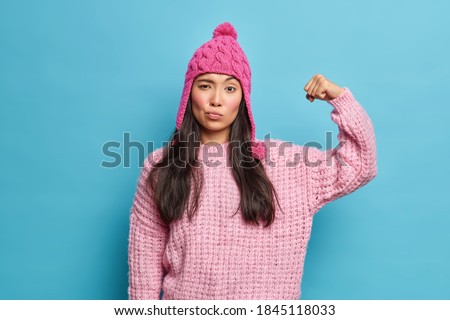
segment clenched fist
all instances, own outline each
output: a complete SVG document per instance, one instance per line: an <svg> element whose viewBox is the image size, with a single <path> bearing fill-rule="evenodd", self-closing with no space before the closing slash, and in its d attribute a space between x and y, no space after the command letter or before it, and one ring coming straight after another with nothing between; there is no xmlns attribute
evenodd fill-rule
<svg viewBox="0 0 450 320"><path fill-rule="evenodd" d="M344 90L344 89L329 80L322 75L317 74L311 78L311 79L306 85L303 89L307 92L306 97L311 103L316 99L327 101L331 100L339 96Z"/></svg>

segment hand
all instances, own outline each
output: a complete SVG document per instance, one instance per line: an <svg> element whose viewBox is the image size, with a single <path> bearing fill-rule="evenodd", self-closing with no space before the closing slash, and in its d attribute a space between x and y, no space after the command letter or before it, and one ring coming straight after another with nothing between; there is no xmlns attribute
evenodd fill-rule
<svg viewBox="0 0 450 320"><path fill-rule="evenodd" d="M323 76L324 75L317 74L311 78L311 79L306 85L303 89L307 92L306 97L311 103L316 98L320 100L328 101L333 99L339 96L344 90L344 89L340 87Z"/></svg>

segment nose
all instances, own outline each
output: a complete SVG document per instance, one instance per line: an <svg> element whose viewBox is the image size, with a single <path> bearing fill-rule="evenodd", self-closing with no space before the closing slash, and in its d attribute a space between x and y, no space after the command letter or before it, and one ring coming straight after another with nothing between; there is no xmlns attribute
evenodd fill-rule
<svg viewBox="0 0 450 320"><path fill-rule="evenodd" d="M222 98L219 90L214 90L212 93L210 102L211 106L218 107L222 105L222 101L221 103Z"/></svg>

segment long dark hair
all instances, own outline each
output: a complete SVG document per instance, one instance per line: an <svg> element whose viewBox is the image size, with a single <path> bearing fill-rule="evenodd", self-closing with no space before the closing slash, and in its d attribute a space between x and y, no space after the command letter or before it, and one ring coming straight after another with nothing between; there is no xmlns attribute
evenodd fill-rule
<svg viewBox="0 0 450 320"><path fill-rule="evenodd" d="M196 156L197 150L200 146L200 127L193 115L191 107L191 99L189 99L183 120L179 130L175 129L171 136L169 144L164 148L161 161L154 164L147 181L153 193L154 199L162 220L168 224L181 218L182 214L186 209L190 221L198 208L201 191L203 187L203 173L201 164ZM240 209L246 222L259 225L258 219L264 222L267 228L275 219L275 198L281 209L276 191L268 177L260 160L252 156L250 136L250 122L245 101L242 99L237 116L231 125L228 149L227 153L233 176L239 188L240 194L240 205L234 214Z"/></svg>

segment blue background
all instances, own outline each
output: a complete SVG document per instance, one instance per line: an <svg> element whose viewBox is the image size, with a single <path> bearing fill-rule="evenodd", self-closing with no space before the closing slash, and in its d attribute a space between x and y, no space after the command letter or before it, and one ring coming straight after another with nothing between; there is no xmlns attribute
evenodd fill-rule
<svg viewBox="0 0 450 320"><path fill-rule="evenodd" d="M448 23L449 2L437 1L301 1L0 1L0 299L126 299L128 280L127 254L129 213L143 157L152 147L139 155L138 149L125 146L125 136L142 143L154 140L154 147L160 147L173 130L187 63L196 48L211 38L213 29L220 23L229 20L237 29L239 40L249 59L253 74L252 100L259 139L270 131L272 137L302 144L315 141L325 144L326 132L333 132L333 146L337 143L337 127L330 119L331 106L321 100L311 103L305 99L304 86L314 74L319 73L341 86L349 87L374 122L378 151L378 176L367 186L326 206L315 216L302 285L302 299L450 299L450 210L447 205L449 194L449 105L448 100L450 27ZM101 163L115 160L102 153L106 142L121 144L113 149L123 158L116 168L102 168ZM129 166L124 163L125 154L131 155Z"/></svg>

